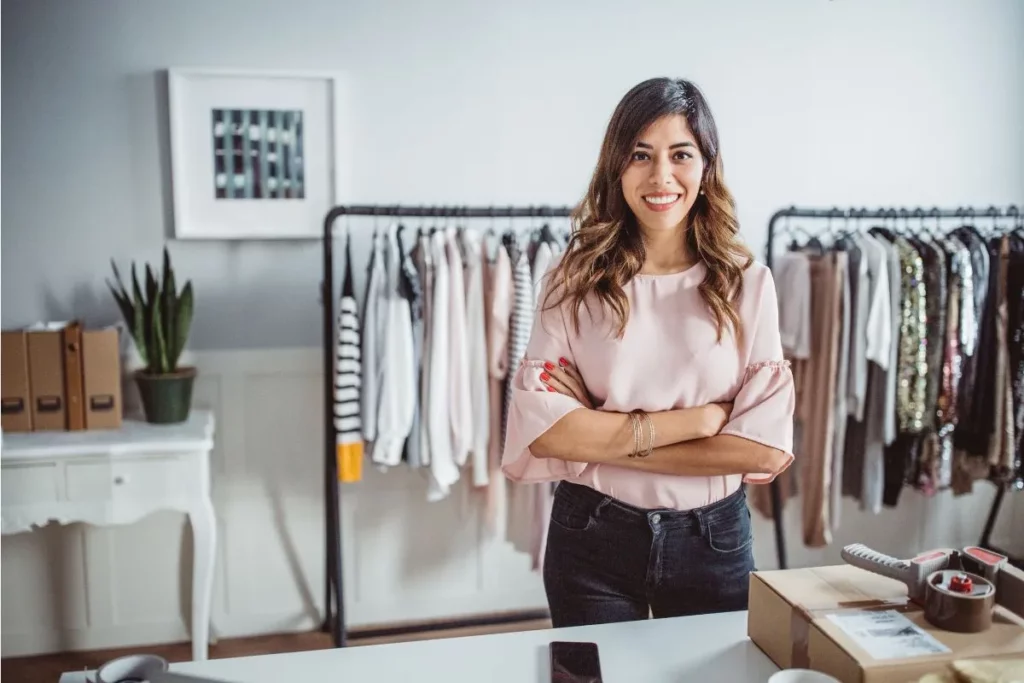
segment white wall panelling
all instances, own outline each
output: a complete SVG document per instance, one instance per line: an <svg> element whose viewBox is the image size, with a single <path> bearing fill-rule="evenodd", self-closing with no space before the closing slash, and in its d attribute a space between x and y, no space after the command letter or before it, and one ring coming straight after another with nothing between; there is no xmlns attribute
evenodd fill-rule
<svg viewBox="0 0 1024 683"><path fill-rule="evenodd" d="M195 403L214 410L217 420L212 482L219 537L213 605L213 632L222 637L311 629L318 626L324 598L320 350L310 349L199 352ZM52 526L2 539L2 655L10 656L62 650L138 645L187 639L191 533L182 514L159 513L125 527ZM462 489L442 503L425 503L425 483L415 471L399 470L384 474L368 468L363 482L343 487L344 562L348 625L361 626L546 606L540 576L530 571L528 558L487 535L474 497ZM897 556L939 545L976 543L993 493L990 485L978 484L976 494L954 500L948 493L930 500L906 490L899 507L876 516L861 514L849 500L834 545L812 551L801 546L797 498L786 506L786 521L791 562L795 566L838 562L841 544L860 540ZM1024 496L1011 495L996 530L995 540L1020 552L1024 522ZM756 559L762 569L775 563L772 527L755 513Z"/></svg>

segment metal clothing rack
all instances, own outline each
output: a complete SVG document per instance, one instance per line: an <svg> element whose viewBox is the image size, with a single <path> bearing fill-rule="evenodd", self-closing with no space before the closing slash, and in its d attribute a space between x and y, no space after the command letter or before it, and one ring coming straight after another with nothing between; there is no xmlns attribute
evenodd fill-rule
<svg viewBox="0 0 1024 683"><path fill-rule="evenodd" d="M486 218L497 219L569 217L572 207L528 206L486 207L452 206L350 205L332 207L324 218L322 239L323 269L320 295L323 313L322 320L324 452L326 576L325 581L325 614L320 630L331 632L335 647L344 647L346 643L340 502L341 491L336 456L336 430L334 424L334 378L336 305L334 287L334 223L341 216L475 219ZM369 630L361 633L365 638L452 628L507 623L548 617L546 609L515 612L493 617L469 618L433 623L424 626L394 627Z"/></svg>
<svg viewBox="0 0 1024 683"><path fill-rule="evenodd" d="M983 209L972 207L961 207L954 209L943 209L935 207L928 209L917 207L909 209L905 207L871 209L834 207L827 209L790 206L776 211L772 216L768 225L765 262L768 267L772 267L777 222L785 218L807 218L853 220L868 219L897 220L915 220L951 218L972 221L977 217L994 220L998 218L1019 218L1021 209L1014 204L1004 209L993 206ZM978 545L1004 555L1009 554L992 546L990 537L1008 486L999 485L988 516ZM780 570L786 568L786 550L781 521L782 505L778 488L773 481L771 497L776 533L777 552ZM1024 558L1009 557L1009 561L1018 566L1024 565Z"/></svg>

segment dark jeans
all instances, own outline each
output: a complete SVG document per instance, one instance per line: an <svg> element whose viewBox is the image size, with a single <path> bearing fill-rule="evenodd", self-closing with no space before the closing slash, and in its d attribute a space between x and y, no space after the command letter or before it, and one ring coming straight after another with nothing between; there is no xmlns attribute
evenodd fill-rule
<svg viewBox="0 0 1024 683"><path fill-rule="evenodd" d="M743 489L714 504L688 511L635 508L585 486L561 481L554 494L543 569L545 588L554 627L647 619L652 612L655 618L747 609L749 573L754 570L750 516Z"/></svg>

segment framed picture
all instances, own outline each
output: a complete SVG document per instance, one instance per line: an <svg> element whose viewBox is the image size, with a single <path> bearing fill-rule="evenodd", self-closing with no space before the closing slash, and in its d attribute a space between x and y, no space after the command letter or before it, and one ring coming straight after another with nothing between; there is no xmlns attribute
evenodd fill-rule
<svg viewBox="0 0 1024 683"><path fill-rule="evenodd" d="M305 239L321 237L324 216L333 205L346 202L349 192L348 101L345 85L339 73L277 72L206 69L168 69L168 92L174 232L178 239Z"/></svg>

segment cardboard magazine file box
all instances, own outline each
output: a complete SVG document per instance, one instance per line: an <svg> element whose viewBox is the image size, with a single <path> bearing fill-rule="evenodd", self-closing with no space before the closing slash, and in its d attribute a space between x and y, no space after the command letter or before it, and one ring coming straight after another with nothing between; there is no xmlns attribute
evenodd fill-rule
<svg viewBox="0 0 1024 683"><path fill-rule="evenodd" d="M1019 658L1024 656L1024 621L997 605L990 629L979 633L956 633L936 628L926 621L921 607L909 601L905 584L895 580L847 564L814 568L752 572L750 579L748 635L780 668L810 668L830 675L845 683L908 683L925 675L944 671L952 660Z"/></svg>
<svg viewBox="0 0 1024 683"><path fill-rule="evenodd" d="M32 415L33 427L35 431L67 430L67 399L65 387L63 323L40 323L27 328L29 368L32 398Z"/></svg>
<svg viewBox="0 0 1024 683"><path fill-rule="evenodd" d="M24 330L2 331L0 342L0 354L2 354L2 366L0 366L0 384L2 384L2 429L6 432L32 432L32 403L28 356L28 340Z"/></svg>
<svg viewBox="0 0 1024 683"><path fill-rule="evenodd" d="M102 329L84 330L82 334L82 349L84 397L84 413L86 429L116 429L121 427L123 412L121 357L118 330L115 326Z"/></svg>

